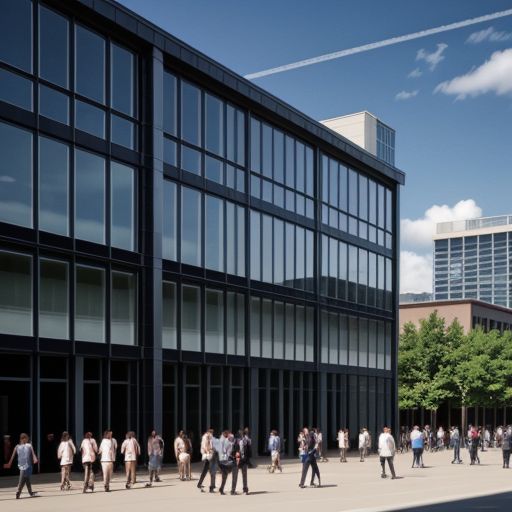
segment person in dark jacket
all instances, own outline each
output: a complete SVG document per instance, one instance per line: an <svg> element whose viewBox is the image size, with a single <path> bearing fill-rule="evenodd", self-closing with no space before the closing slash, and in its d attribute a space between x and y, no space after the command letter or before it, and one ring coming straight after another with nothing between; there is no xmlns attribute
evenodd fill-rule
<svg viewBox="0 0 512 512"><path fill-rule="evenodd" d="M249 431L247 428L239 431L233 447L232 456L234 460L234 465L232 471L232 486L231 495L236 495L236 489L238 476L238 472L242 471L243 487L243 493L247 495L249 494L247 477L247 471L252 453L252 443L249 435Z"/></svg>
<svg viewBox="0 0 512 512"><path fill-rule="evenodd" d="M509 469L509 464L512 447L512 426L508 426L506 430L502 433L501 445L503 457L503 469Z"/></svg>
<svg viewBox="0 0 512 512"><path fill-rule="evenodd" d="M305 487L305 482L308 470L311 465L312 470L312 474L310 486L315 487L314 479L316 474L318 481L318 487L321 487L320 471L319 470L316 459L317 453L317 439L314 432L309 432L308 429L304 429L304 434L306 438L307 445L306 446L307 451L304 455L303 467L302 472L301 480L299 485L300 489Z"/></svg>

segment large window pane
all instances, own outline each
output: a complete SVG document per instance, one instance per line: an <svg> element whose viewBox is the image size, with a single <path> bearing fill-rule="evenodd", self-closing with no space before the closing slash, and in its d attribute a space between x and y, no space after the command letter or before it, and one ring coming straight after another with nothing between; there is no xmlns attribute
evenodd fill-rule
<svg viewBox="0 0 512 512"><path fill-rule="evenodd" d="M163 105L164 110L163 115L163 127L164 131L173 135L177 135L177 80L175 76L164 70L164 77L163 92L164 96Z"/></svg>
<svg viewBox="0 0 512 512"><path fill-rule="evenodd" d="M75 105L75 127L80 130L90 134L99 138L105 138L105 111L88 103L76 100Z"/></svg>
<svg viewBox="0 0 512 512"><path fill-rule="evenodd" d="M32 81L29 80L16 73L12 73L0 67L0 101L3 101L26 110L33 111L33 86Z"/></svg>
<svg viewBox="0 0 512 512"><path fill-rule="evenodd" d="M103 38L89 30L77 25L75 35L75 88L78 93L101 103L105 103L105 41Z"/></svg>
<svg viewBox="0 0 512 512"><path fill-rule="evenodd" d="M132 345L136 345L136 277L134 274L114 271L112 275L111 317L111 342L117 344Z"/></svg>
<svg viewBox="0 0 512 512"><path fill-rule="evenodd" d="M263 299L262 302L262 357L268 358L272 358L272 301L268 299Z"/></svg>
<svg viewBox="0 0 512 512"><path fill-rule="evenodd" d="M206 93L205 98L205 126L206 136L205 145L206 149L220 156L224 156L224 104L217 98Z"/></svg>
<svg viewBox="0 0 512 512"><path fill-rule="evenodd" d="M236 292L227 292L227 311L226 318L227 326L226 324L227 338L227 353L232 355L236 354L236 334L237 336L236 327L237 318L236 299Z"/></svg>
<svg viewBox="0 0 512 512"><path fill-rule="evenodd" d="M32 331L32 259L30 256L0 251L0 333L31 336Z"/></svg>
<svg viewBox="0 0 512 512"><path fill-rule="evenodd" d="M182 187L181 238L181 261L190 265L201 266L201 210L201 194L197 191L186 187Z"/></svg>
<svg viewBox="0 0 512 512"><path fill-rule="evenodd" d="M310 362L314 362L315 346L315 336L314 313L314 307L306 307L306 361Z"/></svg>
<svg viewBox="0 0 512 512"><path fill-rule="evenodd" d="M245 355L245 294L237 293L237 343L237 355Z"/></svg>
<svg viewBox="0 0 512 512"><path fill-rule="evenodd" d="M215 353L224 353L224 315L223 292L218 290L206 289L205 296L205 351Z"/></svg>
<svg viewBox="0 0 512 512"><path fill-rule="evenodd" d="M129 149L135 149L135 132L136 128L134 123L122 117L111 114L111 142Z"/></svg>
<svg viewBox="0 0 512 512"><path fill-rule="evenodd" d="M75 237L81 239L101 244L105 244L105 162L104 158L98 156L81 150L75 150Z"/></svg>
<svg viewBox="0 0 512 512"><path fill-rule="evenodd" d="M69 81L69 73L68 69L69 57L69 23L67 19L46 7L40 6L39 13L39 75L43 78L62 87L67 88Z"/></svg>
<svg viewBox="0 0 512 512"><path fill-rule="evenodd" d="M358 318L354 317L349 317L349 360L348 364L352 366L358 366Z"/></svg>
<svg viewBox="0 0 512 512"><path fill-rule="evenodd" d="M201 143L201 91L196 87L186 82L182 82L181 111L181 138L200 147Z"/></svg>
<svg viewBox="0 0 512 512"><path fill-rule="evenodd" d="M205 207L205 267L220 272L224 272L224 202L220 199L206 194Z"/></svg>
<svg viewBox="0 0 512 512"><path fill-rule="evenodd" d="M285 322L284 303L275 301L274 306L274 352L273 357L276 359L283 359L284 355L284 332Z"/></svg>
<svg viewBox="0 0 512 512"><path fill-rule="evenodd" d="M298 361L305 361L305 306L296 306L296 342L295 359Z"/></svg>
<svg viewBox="0 0 512 512"><path fill-rule="evenodd" d="M132 251L135 249L135 220L136 216L135 193L135 169L115 162L111 162L111 244L112 246Z"/></svg>
<svg viewBox="0 0 512 512"><path fill-rule="evenodd" d="M70 121L70 117L69 100L68 96L52 88L40 84L39 89L39 114L43 116L58 122L69 125Z"/></svg>
<svg viewBox="0 0 512 512"><path fill-rule="evenodd" d="M0 22L0 60L1 60L28 72L32 72L32 3L30 0L2 0L0 7L1 11Z"/></svg>
<svg viewBox="0 0 512 512"><path fill-rule="evenodd" d="M284 222L276 218L274 221L274 282L275 284L284 285Z"/></svg>
<svg viewBox="0 0 512 512"><path fill-rule="evenodd" d="M163 299L162 310L162 344L163 348L177 349L177 329L176 316L177 318L176 310L176 283L173 282L163 281L162 286Z"/></svg>
<svg viewBox="0 0 512 512"><path fill-rule="evenodd" d="M237 216L237 276L245 277L246 273L245 268L245 208L241 206L236 206Z"/></svg>
<svg viewBox="0 0 512 512"><path fill-rule="evenodd" d="M261 280L261 215L255 211L251 211L250 219L251 221L251 231L250 235L251 239L250 241L251 245L250 251L251 257L250 259L251 263L251 279L256 280Z"/></svg>
<svg viewBox="0 0 512 512"><path fill-rule="evenodd" d="M197 351L201 351L201 338L200 334L201 318L200 288L195 286L183 285L182 290L181 341L181 346L182 350Z"/></svg>
<svg viewBox="0 0 512 512"><path fill-rule="evenodd" d="M285 306L285 359L290 360L294 360L295 354L295 308L293 304L288 304L288 302Z"/></svg>
<svg viewBox="0 0 512 512"><path fill-rule="evenodd" d="M177 260L177 187L175 183L168 180L164 180L163 197L163 239L162 246L163 258L175 261Z"/></svg>
<svg viewBox="0 0 512 512"><path fill-rule="evenodd" d="M251 169L256 172L261 172L261 123L255 119L251 118Z"/></svg>
<svg viewBox="0 0 512 512"><path fill-rule="evenodd" d="M285 268L285 283L287 286L294 287L295 267L295 226L290 223L285 223L285 232L286 240L285 249L286 253Z"/></svg>
<svg viewBox="0 0 512 512"><path fill-rule="evenodd" d="M65 236L69 236L69 224L68 220L69 204L69 147L65 144L40 136L39 141L39 229Z"/></svg>
<svg viewBox="0 0 512 512"><path fill-rule="evenodd" d="M269 283L272 283L273 269L273 264L272 260L273 250L272 251L273 243L272 230L273 218L263 214L262 219L263 250L262 253L262 280Z"/></svg>
<svg viewBox="0 0 512 512"><path fill-rule="evenodd" d="M69 286L68 269L68 263L59 261L44 259L40 259L40 266L39 310L39 337L68 339L69 335L69 301L68 290Z"/></svg>
<svg viewBox="0 0 512 512"><path fill-rule="evenodd" d="M252 357L261 357L261 299L257 297L251 297L250 325L251 339L250 338L251 354Z"/></svg>
<svg viewBox="0 0 512 512"><path fill-rule="evenodd" d="M304 289L305 271L305 229L297 226L296 229L296 266L295 287L300 289Z"/></svg>
<svg viewBox="0 0 512 512"><path fill-rule="evenodd" d="M32 217L32 133L1 122L0 125L0 221L31 228L33 224Z"/></svg>
<svg viewBox="0 0 512 512"><path fill-rule="evenodd" d="M76 270L75 313L75 339L84 341L105 342L105 270L97 268L77 265Z"/></svg>
<svg viewBox="0 0 512 512"><path fill-rule="evenodd" d="M115 44L111 44L111 107L130 116L134 116L134 105L135 71L135 57L133 53Z"/></svg>

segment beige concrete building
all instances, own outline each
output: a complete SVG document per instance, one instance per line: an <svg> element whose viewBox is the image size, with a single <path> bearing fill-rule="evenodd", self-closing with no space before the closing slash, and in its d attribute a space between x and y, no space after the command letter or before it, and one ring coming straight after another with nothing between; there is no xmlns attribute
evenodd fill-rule
<svg viewBox="0 0 512 512"><path fill-rule="evenodd" d="M506 308L481 301L472 299L463 299L461 300L449 300L401 304L399 308L399 314L400 332L402 332L404 323L411 322L419 326L420 320L428 318L431 313L437 311L439 315L445 319L446 325L450 325L456 318L466 333L470 330L478 325L482 326L485 331L496 329L502 332L512 328L512 309Z"/></svg>

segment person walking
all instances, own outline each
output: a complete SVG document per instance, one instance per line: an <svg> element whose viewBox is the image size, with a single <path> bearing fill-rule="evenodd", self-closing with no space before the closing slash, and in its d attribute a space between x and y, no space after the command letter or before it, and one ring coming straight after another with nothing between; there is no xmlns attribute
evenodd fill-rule
<svg viewBox="0 0 512 512"><path fill-rule="evenodd" d="M502 453L503 457L503 468L508 470L509 466L510 457L512 449L512 426L508 426L506 430L502 431L501 444Z"/></svg>
<svg viewBox="0 0 512 512"><path fill-rule="evenodd" d="M424 467L422 458L424 449L424 438L417 425L415 425L410 435L412 449L413 451L413 459L412 468L418 467Z"/></svg>
<svg viewBox="0 0 512 512"><path fill-rule="evenodd" d="M17 457L17 462L20 473L18 485L16 493L16 499L20 498L24 487L26 486L29 493L30 497L36 497L37 493L32 490L31 479L33 464L37 464L38 460L31 443L29 437L25 432L20 435L20 442L14 448L10 459L8 463L4 465L4 469L10 469L15 456Z"/></svg>
<svg viewBox="0 0 512 512"><path fill-rule="evenodd" d="M387 477L385 469L386 460L387 461L392 477L392 479L396 479L396 476L393 461L396 449L395 442L391 434L391 429L388 427L384 427L382 432L379 437L378 450L380 458L380 462L382 470L381 477L386 478Z"/></svg>
<svg viewBox="0 0 512 512"><path fill-rule="evenodd" d="M221 471L222 477L221 485L219 491L221 495L225 495L224 491L228 475L232 471L234 463L234 460L232 456L234 441L233 435L227 430L225 430L222 435L220 439L219 454L219 466Z"/></svg>
<svg viewBox="0 0 512 512"><path fill-rule="evenodd" d="M233 447L232 456L234 460L234 464L232 470L232 484L231 495L235 495L239 472L242 471L243 493L249 495L247 472L251 456L252 456L252 442L249 436L249 431L247 428L239 431Z"/></svg>
<svg viewBox="0 0 512 512"><path fill-rule="evenodd" d="M113 436L111 430L106 430L104 433L103 438L100 444L98 452L100 456L105 492L110 492L110 485L113 473L114 465L116 460L117 448L117 441Z"/></svg>
<svg viewBox="0 0 512 512"><path fill-rule="evenodd" d="M363 427L360 431L358 439L358 445L360 456L360 462L364 462L368 445L368 432Z"/></svg>
<svg viewBox="0 0 512 512"><path fill-rule="evenodd" d="M95 477L93 467L98 451L98 446L91 432L87 432L84 437L81 443L80 448L82 460L82 465L84 469L84 474L83 493L86 493L87 489L90 489L94 493L94 485Z"/></svg>
<svg viewBox="0 0 512 512"><path fill-rule="evenodd" d="M277 430L273 430L270 435L269 439L268 448L270 452L271 457L271 461L270 472L274 473L277 468L280 472L282 472L282 468L280 462L281 444L281 440Z"/></svg>
<svg viewBox="0 0 512 512"><path fill-rule="evenodd" d="M186 437L184 431L180 431L174 442L174 446L175 456L177 461L179 474L179 479L182 481L186 480L187 472L187 464L189 466L190 458L185 441Z"/></svg>
<svg viewBox="0 0 512 512"><path fill-rule="evenodd" d="M340 452L340 462L342 463L347 463L346 454L347 449L346 444L346 438L345 433L343 429L339 429L337 437L338 445Z"/></svg>
<svg viewBox="0 0 512 512"><path fill-rule="evenodd" d="M153 481L160 482L159 473L161 469L164 450L164 442L161 436L157 434L156 430L152 430L147 442L148 460L149 481L146 485L146 487L152 487Z"/></svg>
<svg viewBox="0 0 512 512"><path fill-rule="evenodd" d="M140 455L140 446L133 431L126 432L126 436L121 446L121 452L124 456L126 476L126 483L125 485L126 489L130 489L136 482L136 473L138 456Z"/></svg>
<svg viewBox="0 0 512 512"><path fill-rule="evenodd" d="M450 432L450 444L453 449L453 457L452 464L461 464L462 460L460 456L460 446L461 442L460 435L458 427L454 426Z"/></svg>
<svg viewBox="0 0 512 512"><path fill-rule="evenodd" d="M471 460L470 465L474 465L475 463L480 464L480 460L478 454L478 450L479 442L480 438L478 430L474 425L470 431L469 439L470 447L470 454Z"/></svg>
<svg viewBox="0 0 512 512"><path fill-rule="evenodd" d="M301 488L305 488L305 482L310 465L312 469L312 473L310 487L321 487L321 480L320 473L316 459L317 455L317 439L314 432L310 432L305 427L304 434L306 442L306 452L302 470L301 480L299 486ZM314 481L316 474L318 481L318 485L316 485Z"/></svg>
<svg viewBox="0 0 512 512"><path fill-rule="evenodd" d="M203 492L203 482L206 476L211 469L212 465L212 460L214 456L213 439L214 430L210 429L204 433L201 440L200 450L203 463L203 468L199 480L197 484L197 488ZM214 473L210 472L211 479L210 486L210 492L213 492L215 485L215 477Z"/></svg>
<svg viewBox="0 0 512 512"><path fill-rule="evenodd" d="M60 461L61 473L61 483L60 490L71 490L70 474L74 456L76 452L76 448L68 432L64 431L61 437L61 441L58 448L57 457Z"/></svg>

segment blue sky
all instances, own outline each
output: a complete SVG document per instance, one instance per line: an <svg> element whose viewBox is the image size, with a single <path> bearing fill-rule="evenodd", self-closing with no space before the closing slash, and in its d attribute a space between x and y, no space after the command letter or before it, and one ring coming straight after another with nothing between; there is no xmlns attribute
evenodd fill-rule
<svg viewBox="0 0 512 512"><path fill-rule="evenodd" d="M508 92L499 96L493 91L457 100L455 94L434 93L435 88L441 83L466 74L489 60L494 52L512 48L512 16L505 18L255 80L257 84L316 119L321 119L367 109L397 130L396 165L407 173L406 187L402 190L401 218L424 221L440 218L431 212L425 220L425 212L434 205L447 205L440 215L454 216L453 206L461 200L473 199L458 209L459 215L494 215L512 212L510 201L512 180L512 95ZM120 0L123 4L242 75L326 53L512 8L512 0L417 0L359 0L355 2L331 0L280 0ZM427 259L431 250L428 241L408 236L403 236L403 248ZM438 44L448 45L441 53L442 58L432 70L426 60L415 60L421 48L428 54L435 53ZM494 36L476 44L467 43L468 36L492 26ZM417 94L405 100L396 100L396 95L403 91ZM420 68L421 76L407 77L415 68Z"/></svg>

